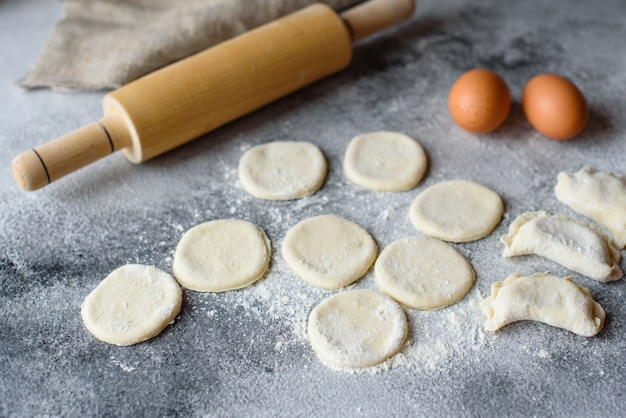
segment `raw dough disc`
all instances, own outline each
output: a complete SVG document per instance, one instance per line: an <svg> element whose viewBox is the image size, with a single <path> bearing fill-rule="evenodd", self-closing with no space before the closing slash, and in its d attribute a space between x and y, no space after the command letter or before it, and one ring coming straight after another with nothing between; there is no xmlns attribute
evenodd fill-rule
<svg viewBox="0 0 626 418"><path fill-rule="evenodd" d="M474 270L468 261L456 250L450 245L434 238L416 236L395 241L382 251L375 265L375 281L381 290L399 302L409 307L417 309L438 309L456 302L466 295L474 283L475 277Z"/></svg>
<svg viewBox="0 0 626 418"><path fill-rule="evenodd" d="M81 308L81 315L87 329L99 339L110 344L125 346L135 344L149 339L157 335L169 324L173 321L180 310L182 299L181 289L172 276L154 267L134 264L120 267L109 274L85 299Z"/></svg>
<svg viewBox="0 0 626 418"><path fill-rule="evenodd" d="M426 234L449 242L467 242L476 240L486 236L496 227L502 216L504 209L503 201L498 194L484 186L473 182L462 180L454 180L438 183L428 188L418 195L410 207L409 215L412 223L417 229Z"/></svg>
<svg viewBox="0 0 626 418"><path fill-rule="evenodd" d="M300 198L314 193L323 185L327 172L327 162L321 150L312 143L304 142L278 141L256 146L247 151L240 160L238 171L240 180L245 190L255 197L270 200L286 200Z"/></svg>
<svg viewBox="0 0 626 418"><path fill-rule="evenodd" d="M250 222L232 219L208 221L188 230L181 239L178 245L174 256L173 269L174 275L181 285L189 289L202 292L218 292L236 289L247 286L262 277L269 265L271 249L269 240L263 230Z"/></svg>
<svg viewBox="0 0 626 418"><path fill-rule="evenodd" d="M411 189L417 185L424 175L428 164L426 155L421 145L411 138L403 134L394 132L381 131L360 135L352 139L347 148L344 160L344 170L347 177L356 184L365 188L378 191L399 191Z"/></svg>
<svg viewBox="0 0 626 418"><path fill-rule="evenodd" d="M371 367L384 361L398 352L402 347L406 339L408 330L408 321L402 308L390 298L377 291L371 290L355 290L336 294L326 299L313 309L309 317L307 331L308 337L313 348L321 360L331 366L342 368L356 368Z"/></svg>
<svg viewBox="0 0 626 418"><path fill-rule="evenodd" d="M282 247L282 254L290 268L299 276L315 286L327 289L337 289L347 286L360 278L367 272L377 256L377 246L370 234L358 225L344 218L334 215L323 215L303 220L288 231Z"/></svg>

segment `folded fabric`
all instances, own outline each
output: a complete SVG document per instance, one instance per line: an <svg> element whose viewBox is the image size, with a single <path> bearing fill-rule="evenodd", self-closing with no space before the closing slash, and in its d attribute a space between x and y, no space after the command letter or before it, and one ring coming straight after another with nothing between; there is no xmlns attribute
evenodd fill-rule
<svg viewBox="0 0 626 418"><path fill-rule="evenodd" d="M315 0L65 0L65 16L57 25L30 73L26 76L21 85L26 88L48 87L61 90L103 90L116 88L143 75L315 2ZM322 2L340 11L362 0L326 0Z"/></svg>

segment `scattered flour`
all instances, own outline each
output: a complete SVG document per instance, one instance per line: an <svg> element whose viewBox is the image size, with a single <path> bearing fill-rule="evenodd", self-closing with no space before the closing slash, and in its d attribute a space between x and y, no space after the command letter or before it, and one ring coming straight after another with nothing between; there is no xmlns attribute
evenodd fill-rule
<svg viewBox="0 0 626 418"><path fill-rule="evenodd" d="M121 369L126 372L131 372L136 370L137 368L133 366L128 365L118 360L114 357L111 357L111 361L114 362L112 363Z"/></svg>
<svg viewBox="0 0 626 418"><path fill-rule="evenodd" d="M233 195L225 195L222 200L228 202L227 211L235 218L254 222L266 231L273 247L268 274L252 285L242 289L217 295L198 295L188 307L194 310L198 309L213 320L222 320L219 309L214 308L216 302L227 309L240 308L246 317L257 319L267 327L264 331L277 357L296 352L308 352L317 361L306 335L307 320L312 309L329 296L343 291L359 289L377 289L372 270L354 284L340 290L325 290L309 284L291 271L280 252L287 230L302 220L316 215L331 214L342 216L360 225L371 233L381 249L398 238L417 235L408 218L408 210L416 192L395 193L391 196L363 190L349 183L340 172L333 173L334 161L330 151L330 171L328 182L319 193L305 198L283 202L265 202L251 197L242 199L240 190L233 188ZM479 307L482 296L478 289L478 283L474 285L468 294L456 303L436 311L427 311L404 308L410 324L410 334L402 351L381 364L371 368L340 370L349 373L376 373L390 369L436 370L445 368L456 358L464 358L470 353L485 349L496 336L490 334L488 339L482 329L484 319ZM207 213L201 214L200 221L207 220ZM251 146L246 144L240 148L242 152ZM477 283L485 279L479 275Z"/></svg>
<svg viewBox="0 0 626 418"><path fill-rule="evenodd" d="M466 297L457 303L436 311L421 311L405 308L410 325L410 333L404 347L399 353L377 366L360 369L346 369L330 367L338 371L352 373L376 373L398 367L435 370L446 365L453 357L465 355L469 350L476 351L483 349L488 344L482 328L483 319L480 312L479 305L481 298L480 292L474 287ZM248 288L220 295L228 299L222 302L242 307L248 314L267 321L268 317L291 330L291 333L277 332L272 336L275 338L274 351L280 353L296 349L312 350L306 335L307 320L311 310L320 302L329 296L338 292L355 289L376 289L372 272L352 286L336 291L324 290L311 285L290 272L282 258L276 256L270 275ZM213 317L216 311L210 311L206 314Z"/></svg>

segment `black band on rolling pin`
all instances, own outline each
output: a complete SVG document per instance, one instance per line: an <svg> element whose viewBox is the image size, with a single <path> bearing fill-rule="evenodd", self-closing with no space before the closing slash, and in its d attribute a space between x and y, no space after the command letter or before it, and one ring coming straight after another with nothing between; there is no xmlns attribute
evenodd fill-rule
<svg viewBox="0 0 626 418"><path fill-rule="evenodd" d="M111 149L111 153L115 152L115 149L114 144L110 135L103 123L99 122L98 123L99 125L103 130L109 142Z"/></svg>
<svg viewBox="0 0 626 418"><path fill-rule="evenodd" d="M47 168L43 160L37 151L33 148L32 150L38 158L43 166L47 179L49 185L51 182L50 176Z"/></svg>

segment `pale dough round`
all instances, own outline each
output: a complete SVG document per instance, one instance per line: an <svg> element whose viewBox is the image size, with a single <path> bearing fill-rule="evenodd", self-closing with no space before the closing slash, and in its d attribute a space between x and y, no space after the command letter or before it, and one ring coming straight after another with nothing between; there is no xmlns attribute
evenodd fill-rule
<svg viewBox="0 0 626 418"><path fill-rule="evenodd" d="M169 324L173 321L180 310L182 301L182 291L172 276L152 266L132 264L123 266L113 271L85 298L81 308L81 316L86 327L97 338L105 342L120 346L132 345L149 339L157 335Z"/></svg>
<svg viewBox="0 0 626 418"><path fill-rule="evenodd" d="M313 309L309 317L307 331L309 341L320 359L328 365L343 368L358 368L369 367L379 364L394 355L402 348L408 334L408 321L402 308L390 298L375 290L355 290L339 293L326 299Z"/></svg>
<svg viewBox="0 0 626 418"><path fill-rule="evenodd" d="M420 144L406 135L400 133L384 131L379 131L360 135L352 139L347 148L344 160L344 172L351 181L364 188L379 191L401 191L410 189L416 186L422 178L428 165L426 154Z"/></svg>
<svg viewBox="0 0 626 418"><path fill-rule="evenodd" d="M417 236L398 240L391 244L382 251L375 265L375 281L382 291L404 305L415 309L428 310L438 309L456 302L465 296L472 286L475 279L475 273L469 262L456 250L450 245L432 237L420 237Z"/></svg>
<svg viewBox="0 0 626 418"><path fill-rule="evenodd" d="M485 237L495 228L500 221L504 210L504 205L499 195L486 187L474 182L462 180L453 180L439 183L432 186L420 193L415 199L410 208L409 214L412 224L420 231L428 235L450 242L469 242Z"/></svg>
<svg viewBox="0 0 626 418"><path fill-rule="evenodd" d="M247 286L262 277L269 265L271 249L269 240L263 230L257 226L247 221L231 219L209 221L188 230L181 239L178 245L174 256L173 269L174 275L181 285L189 289L202 292L218 292L236 289Z"/></svg>
<svg viewBox="0 0 626 418"><path fill-rule="evenodd" d="M303 197L314 193L323 185L327 172L327 162L322 152L316 145L306 142L278 141L256 146L248 150L243 156L240 161L238 170L241 183L246 191L257 198L272 200L288 200Z"/></svg>
<svg viewBox="0 0 626 418"><path fill-rule="evenodd" d="M337 289L347 286L365 275L376 258L378 249L374 240L367 231L358 225L344 218L334 215L322 215L304 220L297 224L288 231L282 246L282 254L289 267L299 276L315 286L327 289Z"/></svg>

